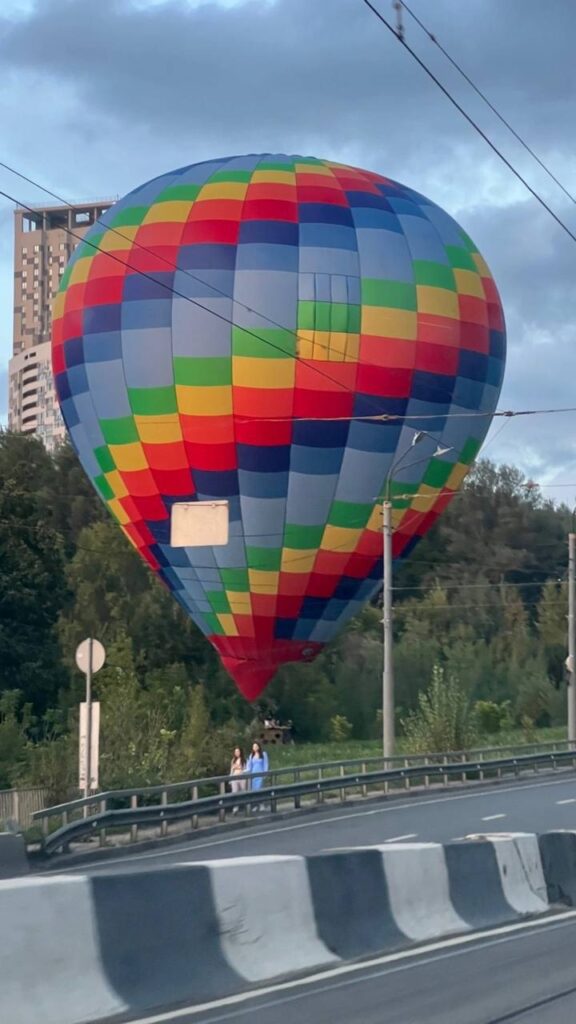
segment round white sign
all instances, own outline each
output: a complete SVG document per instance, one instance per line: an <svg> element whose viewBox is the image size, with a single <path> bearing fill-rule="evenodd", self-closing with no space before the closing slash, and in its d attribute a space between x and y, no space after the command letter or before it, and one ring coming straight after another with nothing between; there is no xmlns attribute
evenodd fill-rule
<svg viewBox="0 0 576 1024"><path fill-rule="evenodd" d="M88 671L90 640L85 638L78 646L76 650L75 657L77 667L86 675ZM101 642L96 639L91 639L92 653L92 673L98 672L103 666L105 662L106 652Z"/></svg>

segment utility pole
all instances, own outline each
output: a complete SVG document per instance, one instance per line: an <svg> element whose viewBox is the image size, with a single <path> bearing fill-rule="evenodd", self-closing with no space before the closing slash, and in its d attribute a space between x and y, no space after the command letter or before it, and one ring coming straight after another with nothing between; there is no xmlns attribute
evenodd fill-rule
<svg viewBox="0 0 576 1024"><path fill-rule="evenodd" d="M394 712L394 676L393 653L392 588L392 504L389 493L382 505L383 513L383 675L382 686L383 744L383 753L385 759L394 756L395 733Z"/></svg>
<svg viewBox="0 0 576 1024"><path fill-rule="evenodd" d="M568 536L568 740L572 743L576 742L576 666L575 662L576 652L576 532L574 532L574 519L575 513L572 513L572 527Z"/></svg>

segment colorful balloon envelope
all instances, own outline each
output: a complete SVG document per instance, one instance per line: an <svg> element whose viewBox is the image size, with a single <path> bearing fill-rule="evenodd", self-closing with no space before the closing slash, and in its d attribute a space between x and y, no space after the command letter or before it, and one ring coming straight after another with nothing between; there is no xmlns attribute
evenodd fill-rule
<svg viewBox="0 0 576 1024"><path fill-rule="evenodd" d="M381 501L387 486L394 501L393 557L405 558L457 491L483 441L500 392L505 359L505 330L500 300L489 270L469 237L443 210L418 193L380 175L318 158L267 154L219 159L178 169L146 183L112 206L78 246L62 279L53 317L53 367L61 409L73 444L86 471L128 538L219 652L225 666L247 698L255 699L282 663L312 659L379 590L382 576ZM218 547L171 547L170 512L175 503L213 499L229 501L229 543ZM411 449L416 430L429 432ZM435 458L437 442L449 451Z"/></svg>

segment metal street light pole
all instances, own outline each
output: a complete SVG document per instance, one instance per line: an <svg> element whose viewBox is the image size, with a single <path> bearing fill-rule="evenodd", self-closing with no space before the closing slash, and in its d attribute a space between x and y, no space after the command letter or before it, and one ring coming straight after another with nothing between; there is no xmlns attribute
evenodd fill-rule
<svg viewBox="0 0 576 1024"><path fill-rule="evenodd" d="M414 435L409 447L393 462L386 477L384 489L384 499L382 504L383 520L383 665L382 690L382 734L384 759L393 757L395 748L395 710L394 687L393 642L393 578L392 537L393 533L391 487L394 471L398 469L413 447L426 437L436 441L438 446L432 457L437 457L452 451L451 447L442 447L433 436L425 431L417 430Z"/></svg>
<svg viewBox="0 0 576 1024"><path fill-rule="evenodd" d="M568 571L568 672L567 699L568 723L568 741L572 744L576 744L576 666L575 662L576 652L576 539L575 524L576 510L572 513L571 528L568 537L569 558Z"/></svg>

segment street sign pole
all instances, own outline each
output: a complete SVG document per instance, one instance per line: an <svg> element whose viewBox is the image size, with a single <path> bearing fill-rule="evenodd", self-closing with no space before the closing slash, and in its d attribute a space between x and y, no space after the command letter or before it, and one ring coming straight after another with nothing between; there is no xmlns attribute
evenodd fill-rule
<svg viewBox="0 0 576 1024"><path fill-rule="evenodd" d="M92 638L88 638L88 649L86 673L86 696L85 694L87 716L86 725L85 779L85 784L84 797L90 796L91 782L91 755L92 733L92 672L93 642Z"/></svg>
<svg viewBox="0 0 576 1024"><path fill-rule="evenodd" d="M104 666L106 654L104 647L98 640L89 637L79 644L75 655L77 667L86 675L85 694L85 705L80 708L80 772L79 787L84 793L84 797L89 797L92 789L93 777L97 779L98 773L98 741L99 719L97 714L95 723L93 716L94 711L99 712L99 705L94 703L92 697L92 682L93 674L98 672ZM84 742L84 751L81 747Z"/></svg>

